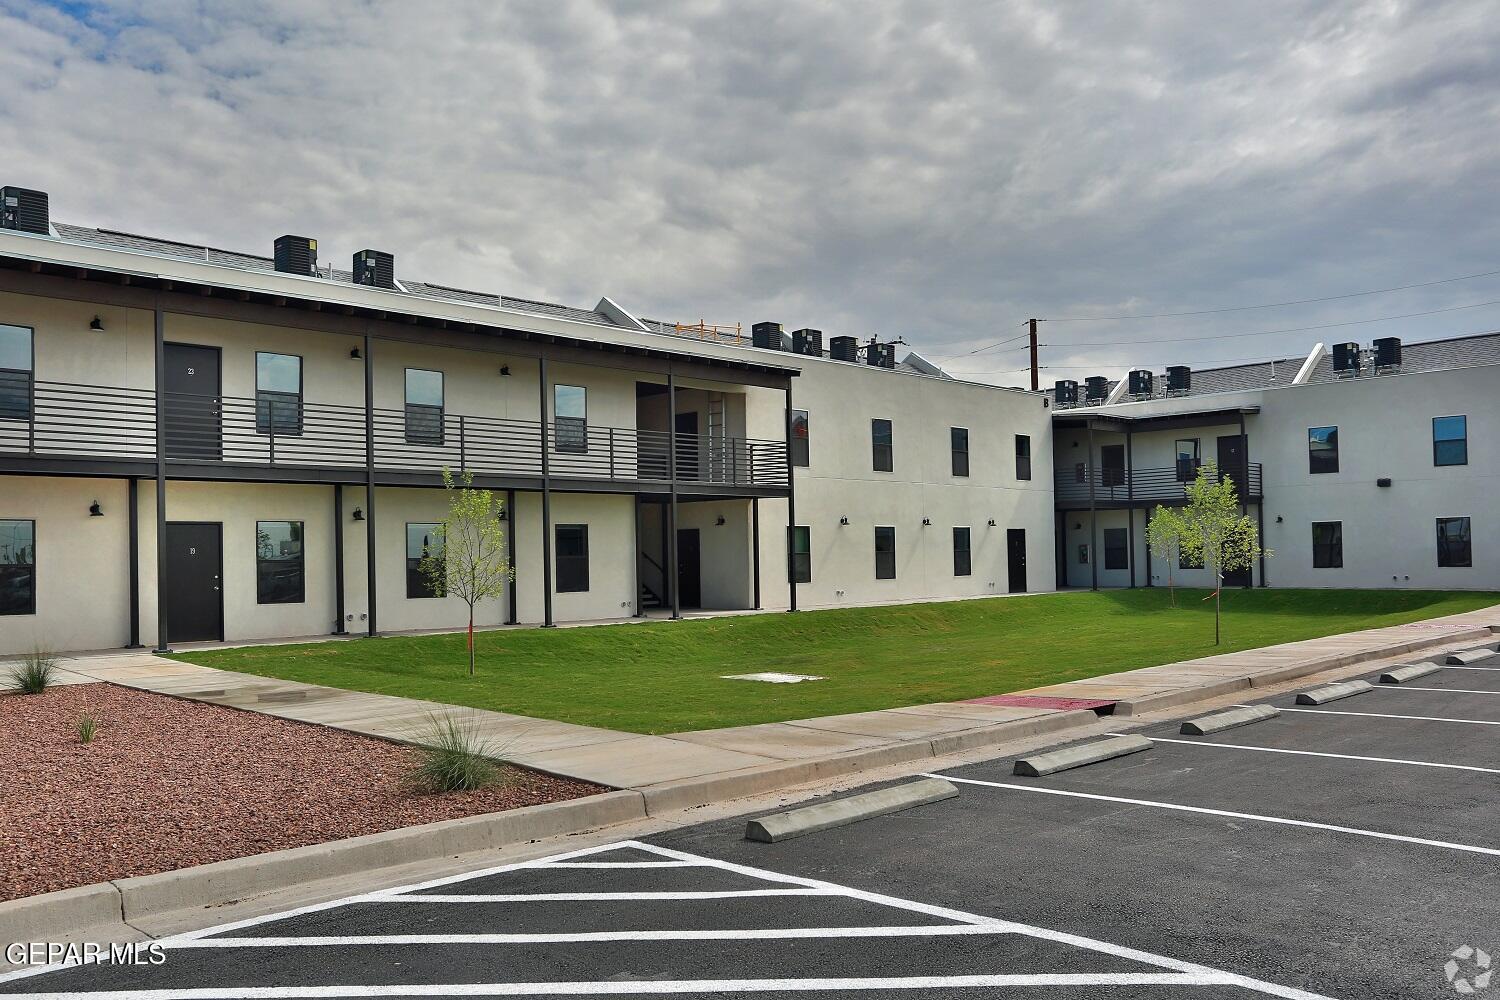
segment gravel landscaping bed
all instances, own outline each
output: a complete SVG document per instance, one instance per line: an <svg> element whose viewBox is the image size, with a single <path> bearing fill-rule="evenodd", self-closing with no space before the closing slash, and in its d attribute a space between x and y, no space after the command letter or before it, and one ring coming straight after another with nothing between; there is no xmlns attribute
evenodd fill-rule
<svg viewBox="0 0 1500 1000"><path fill-rule="evenodd" d="M98 683L52 688L38 695L0 695L0 900L443 820L580 797L605 790L595 785L504 767L498 784L477 791L428 794L411 789L404 776L417 760L416 750L340 731ZM85 711L101 720L91 743L80 743L76 726Z"/></svg>

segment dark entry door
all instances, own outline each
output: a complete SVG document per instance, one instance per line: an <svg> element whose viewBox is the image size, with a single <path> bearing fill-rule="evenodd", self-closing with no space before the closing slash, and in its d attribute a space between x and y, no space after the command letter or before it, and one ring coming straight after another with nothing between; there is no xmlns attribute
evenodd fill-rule
<svg viewBox="0 0 1500 1000"><path fill-rule="evenodd" d="M166 448L168 458L181 461L219 461L222 457L221 379L220 350L214 347L169 343L164 345L165 357L164 401Z"/></svg>
<svg viewBox="0 0 1500 1000"><path fill-rule="evenodd" d="M1125 445L1105 445L1100 448L1101 485L1112 491L1116 488L1123 488L1125 484Z"/></svg>
<svg viewBox="0 0 1500 1000"><path fill-rule="evenodd" d="M677 529L677 544L679 603L683 607L696 608L702 605L701 590L700 538L698 529Z"/></svg>
<svg viewBox="0 0 1500 1000"><path fill-rule="evenodd" d="M168 642L223 640L222 569L222 526L218 523L192 522L168 522L166 531L167 567L165 594L168 616Z"/></svg>
<svg viewBox="0 0 1500 1000"><path fill-rule="evenodd" d="M1025 529L1007 529L1008 585L1008 591L1013 594L1027 591L1026 552L1026 534Z"/></svg>
<svg viewBox="0 0 1500 1000"><path fill-rule="evenodd" d="M1232 479L1237 494L1243 503L1247 495L1248 470L1245 437L1237 434L1217 437L1217 463L1221 474ZM1251 570L1246 568L1225 572L1223 581L1225 586L1247 587L1251 585Z"/></svg>
<svg viewBox="0 0 1500 1000"><path fill-rule="evenodd" d="M695 412L675 414L675 428L677 436L676 463L677 478L681 480L696 480L700 478L700 444L698 436L698 414Z"/></svg>

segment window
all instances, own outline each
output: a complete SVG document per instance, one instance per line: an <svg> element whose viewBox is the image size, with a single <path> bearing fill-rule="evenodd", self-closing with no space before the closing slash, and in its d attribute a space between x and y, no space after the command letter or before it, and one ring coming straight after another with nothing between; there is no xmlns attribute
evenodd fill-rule
<svg viewBox="0 0 1500 1000"><path fill-rule="evenodd" d="M1312 522L1313 568L1342 568L1342 522Z"/></svg>
<svg viewBox="0 0 1500 1000"><path fill-rule="evenodd" d="M876 579L896 579L895 527L876 527L874 531L875 535L875 557Z"/></svg>
<svg viewBox="0 0 1500 1000"><path fill-rule="evenodd" d="M1435 466L1467 465L1467 442L1466 415L1433 417L1433 450Z"/></svg>
<svg viewBox="0 0 1500 1000"><path fill-rule="evenodd" d="M792 464L796 467L808 467L810 462L809 427L809 418L808 411L793 409L792 414L791 439L790 443Z"/></svg>
<svg viewBox="0 0 1500 1000"><path fill-rule="evenodd" d="M1032 479L1031 456L1031 438L1027 435L1015 435L1015 448L1016 458L1015 471L1016 479L1020 481L1028 481Z"/></svg>
<svg viewBox="0 0 1500 1000"><path fill-rule="evenodd" d="M1100 461L1102 477L1102 485L1109 487L1123 486L1125 482L1125 445L1103 445L1100 450Z"/></svg>
<svg viewBox="0 0 1500 1000"><path fill-rule="evenodd" d="M967 527L956 527L952 529L953 535L953 551L954 573L955 577L965 577L971 575L971 529Z"/></svg>
<svg viewBox="0 0 1500 1000"><path fill-rule="evenodd" d="M588 451L586 409L586 388L577 386L556 384L554 388L554 447L558 452L584 454Z"/></svg>
<svg viewBox="0 0 1500 1000"><path fill-rule="evenodd" d="M433 523L407 523L406 528L406 596L411 599L444 597L446 593L440 583L436 583L423 571L422 564L424 558L429 556L441 565L444 551L443 540L440 533L441 525Z"/></svg>
<svg viewBox="0 0 1500 1000"><path fill-rule="evenodd" d="M810 537L810 528L806 526L796 526L789 529L790 565L791 583L811 583Z"/></svg>
<svg viewBox="0 0 1500 1000"><path fill-rule="evenodd" d="M557 593L585 592L589 590L589 561L588 526L584 524L560 524L555 527L556 550Z"/></svg>
<svg viewBox="0 0 1500 1000"><path fill-rule="evenodd" d="M1190 554L1184 550L1179 550L1178 559L1178 568L1183 570L1192 569L1203 569L1205 566L1201 551L1195 556Z"/></svg>
<svg viewBox="0 0 1500 1000"><path fill-rule="evenodd" d="M32 329L25 327L0 325L0 419L30 420L32 415L33 360Z"/></svg>
<svg viewBox="0 0 1500 1000"><path fill-rule="evenodd" d="M298 435L302 434L302 358L298 356L260 352L256 352L256 431L261 434Z"/></svg>
<svg viewBox="0 0 1500 1000"><path fill-rule="evenodd" d="M260 604L304 603L305 598L303 536L303 521L257 521L256 529L257 599Z"/></svg>
<svg viewBox="0 0 1500 1000"><path fill-rule="evenodd" d="M1438 563L1439 567L1472 567L1471 534L1470 517L1447 517L1437 519L1436 524L1437 533Z"/></svg>
<svg viewBox="0 0 1500 1000"><path fill-rule="evenodd" d="M442 445L444 440L444 376L442 372L417 369L405 369L405 440L413 444Z"/></svg>
<svg viewBox="0 0 1500 1000"><path fill-rule="evenodd" d="M952 475L956 477L968 477L970 473L969 464L969 433L966 428L954 427L950 429L951 459Z"/></svg>
<svg viewBox="0 0 1500 1000"><path fill-rule="evenodd" d="M1201 464L1200 453L1200 443L1198 439L1178 439L1176 443L1176 456L1175 465L1177 482L1190 482L1196 479L1197 471Z"/></svg>
<svg viewBox="0 0 1500 1000"><path fill-rule="evenodd" d="M888 419L873 419L872 424L873 470L877 472L893 472L893 441L892 422Z"/></svg>
<svg viewBox="0 0 1500 1000"><path fill-rule="evenodd" d="M1311 474L1339 473L1338 428L1334 426L1309 428L1308 436L1309 456L1309 470Z"/></svg>
<svg viewBox="0 0 1500 1000"><path fill-rule="evenodd" d="M35 522L31 520L12 520L0 520L0 615L30 615L36 612L36 571Z"/></svg>
<svg viewBox="0 0 1500 1000"><path fill-rule="evenodd" d="M1108 528L1103 530L1103 539L1105 551L1104 569L1109 570L1125 570L1129 568L1128 553L1127 530L1123 528Z"/></svg>

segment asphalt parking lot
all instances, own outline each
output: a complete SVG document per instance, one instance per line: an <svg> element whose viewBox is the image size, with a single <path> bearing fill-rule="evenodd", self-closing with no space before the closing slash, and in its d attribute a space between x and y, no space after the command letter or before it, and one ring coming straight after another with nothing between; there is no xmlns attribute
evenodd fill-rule
<svg viewBox="0 0 1500 1000"><path fill-rule="evenodd" d="M0 993L159 999L594 995L1087 998L1255 997L1416 998L1500 994L1485 978L1478 951L1500 957L1500 655L1312 709L1276 696L1281 717L1206 737L1179 736L1177 722L1140 731L1156 740L1150 750L1042 778L1014 777L1010 758L941 771L961 787L959 798L776 844L744 842L742 820L711 823L658 837L390 890L170 939L165 964L153 967L93 966L0 980Z"/></svg>

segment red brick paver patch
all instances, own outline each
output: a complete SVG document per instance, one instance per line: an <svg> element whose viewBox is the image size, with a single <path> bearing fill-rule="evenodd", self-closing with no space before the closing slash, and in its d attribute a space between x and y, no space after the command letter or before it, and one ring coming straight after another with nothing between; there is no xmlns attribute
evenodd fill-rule
<svg viewBox="0 0 1500 1000"><path fill-rule="evenodd" d="M413 749L345 732L99 683L54 688L37 695L0 695L0 900L426 823L588 795L605 790L597 786L507 766L498 785L471 793L423 794L409 788L403 778L418 756ZM75 728L85 710L102 720L92 743L80 744Z"/></svg>

